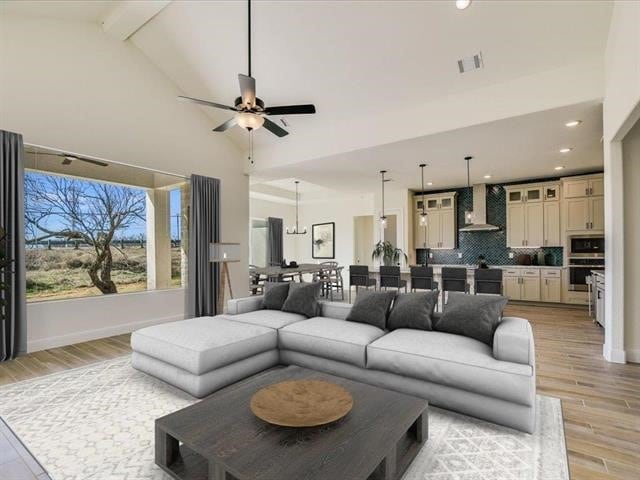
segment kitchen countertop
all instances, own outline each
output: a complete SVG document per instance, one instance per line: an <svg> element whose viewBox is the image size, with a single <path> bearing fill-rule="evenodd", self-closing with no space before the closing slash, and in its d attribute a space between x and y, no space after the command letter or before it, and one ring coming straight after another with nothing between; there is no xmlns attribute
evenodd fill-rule
<svg viewBox="0 0 640 480"><path fill-rule="evenodd" d="M550 269L559 270L563 268L562 266L552 266L530 265L489 265L489 267L494 269L498 268L503 269ZM472 271L479 267L475 264L429 264L429 266L434 268L434 273L439 273L443 267L462 267ZM410 273L409 268L401 268L401 273L406 274ZM371 273L378 273L380 269L376 268L369 269Z"/></svg>

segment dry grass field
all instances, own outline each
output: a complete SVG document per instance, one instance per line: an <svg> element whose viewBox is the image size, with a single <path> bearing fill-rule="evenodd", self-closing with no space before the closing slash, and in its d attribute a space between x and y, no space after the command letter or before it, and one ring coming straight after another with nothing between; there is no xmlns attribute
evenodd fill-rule
<svg viewBox="0 0 640 480"><path fill-rule="evenodd" d="M40 301L101 295L100 291L92 285L86 269L91 263L93 256L90 248L52 248L51 250L45 249L26 249L26 273L27 297L29 301ZM112 278L116 284L119 293L142 291L146 289L146 249L136 246L120 249L113 248L114 259L112 273ZM172 285L180 286L181 257L179 248L172 248Z"/></svg>

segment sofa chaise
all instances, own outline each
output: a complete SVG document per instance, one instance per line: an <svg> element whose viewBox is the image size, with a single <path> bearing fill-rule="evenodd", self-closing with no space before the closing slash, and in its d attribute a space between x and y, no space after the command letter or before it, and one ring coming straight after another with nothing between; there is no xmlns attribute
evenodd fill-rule
<svg viewBox="0 0 640 480"><path fill-rule="evenodd" d="M227 314L210 317L201 317L147 327L132 333L132 366L200 398L223 387L278 364L302 366L424 398L433 405L531 433L534 429L536 392L534 342L531 328L527 319L504 317L496 330L492 347L472 338L442 332L407 329L399 329L389 332L368 324L346 321L351 305L342 303L320 302L321 316L309 318L293 313L261 309L262 296L229 300Z"/></svg>

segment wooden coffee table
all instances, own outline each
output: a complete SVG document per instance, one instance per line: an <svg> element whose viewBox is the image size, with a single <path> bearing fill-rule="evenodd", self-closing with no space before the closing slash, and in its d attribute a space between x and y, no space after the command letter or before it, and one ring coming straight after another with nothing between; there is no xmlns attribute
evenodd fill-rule
<svg viewBox="0 0 640 480"><path fill-rule="evenodd" d="M213 394L202 401L156 420L155 429L155 462L174 478L182 480L332 480L399 479L428 438L427 401L407 395L295 366L270 370L252 377ZM353 395L354 407L344 418L330 425L310 428L296 428L280 427L266 423L253 415L249 407L251 396L264 386L292 379L316 379L330 381L342 386Z"/></svg>

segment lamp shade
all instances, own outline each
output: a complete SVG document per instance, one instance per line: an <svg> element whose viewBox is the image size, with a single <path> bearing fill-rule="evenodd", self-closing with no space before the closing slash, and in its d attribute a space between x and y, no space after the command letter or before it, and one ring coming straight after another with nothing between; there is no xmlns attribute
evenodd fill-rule
<svg viewBox="0 0 640 480"><path fill-rule="evenodd" d="M240 262L240 243L210 243L210 262Z"/></svg>

